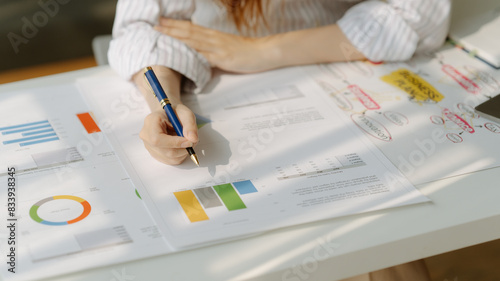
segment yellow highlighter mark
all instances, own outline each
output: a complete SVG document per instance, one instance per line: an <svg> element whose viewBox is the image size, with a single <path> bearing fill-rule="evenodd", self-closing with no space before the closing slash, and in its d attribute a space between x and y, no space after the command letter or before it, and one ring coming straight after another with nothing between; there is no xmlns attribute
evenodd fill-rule
<svg viewBox="0 0 500 281"><path fill-rule="evenodd" d="M445 97L440 93L430 84L421 77L414 73L406 69L399 69L391 73L380 78L383 80L383 81L397 87L406 92L410 96L412 100L418 103L431 102L438 103Z"/></svg>

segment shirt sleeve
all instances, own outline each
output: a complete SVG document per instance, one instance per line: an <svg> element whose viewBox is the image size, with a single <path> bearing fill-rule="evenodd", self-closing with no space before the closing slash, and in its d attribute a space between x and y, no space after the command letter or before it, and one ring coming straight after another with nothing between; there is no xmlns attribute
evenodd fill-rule
<svg viewBox="0 0 500 281"><path fill-rule="evenodd" d="M157 24L160 16L178 19L190 19L195 9L193 0L118 0L113 31L113 36L108 53L108 59L111 67L121 76L129 81L133 75L145 67L152 65L160 65L168 67L180 73L193 82L199 91L211 78L211 67L207 60L197 52L180 41L156 31L153 27Z"/></svg>
<svg viewBox="0 0 500 281"><path fill-rule="evenodd" d="M442 45L448 32L451 5L450 0L390 0L386 1L366 1L358 4L349 9L337 23L352 44L371 61L399 61L406 60L412 57L414 53L434 51Z"/></svg>

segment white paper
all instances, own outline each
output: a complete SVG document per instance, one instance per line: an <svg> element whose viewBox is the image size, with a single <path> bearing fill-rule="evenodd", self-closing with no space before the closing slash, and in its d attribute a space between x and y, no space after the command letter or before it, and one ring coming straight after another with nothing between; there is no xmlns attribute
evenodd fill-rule
<svg viewBox="0 0 500 281"><path fill-rule="evenodd" d="M200 143L195 147L201 167L196 167L189 159L179 166L169 166L159 163L150 156L138 136L148 110L139 93L130 85L114 78L82 80L79 84L100 119L112 124L107 132L116 145L137 187L161 230L174 250L212 243L286 226L403 205L428 201L399 172L353 123L349 121L329 99L324 97L322 90L299 67L252 75L219 75L204 94L183 96L184 101L203 121L199 131ZM182 203L178 196L187 195L187 202ZM248 193L248 186L253 192Z"/></svg>
<svg viewBox="0 0 500 281"><path fill-rule="evenodd" d="M492 68L478 60L468 57L466 53L456 48L445 48L431 57L422 55L404 63L390 63L378 65L366 62L341 63L310 67L308 71L322 88L325 95L341 109L369 138L414 185L499 166L500 152L500 124L491 121L474 112L474 106L500 93L500 71ZM384 81L382 77L403 69L432 85L443 98L412 99L410 94L402 89ZM426 88L417 93L425 95Z"/></svg>
<svg viewBox="0 0 500 281"><path fill-rule="evenodd" d="M50 87L0 94L0 110L2 114L0 125L1 183L3 187L0 192L2 208L7 209L7 167L15 167L16 197L16 226L15 245L8 245L5 239L1 240L1 253L6 253L9 246L16 246L16 259L15 274L7 271L6 254L2 258L2 280L33 280L95 267L102 266L167 253L168 249L159 231L140 198L136 194L134 186L104 134L96 131L89 134L76 114L92 114L74 85L57 85ZM2 226L1 237L10 237L10 231ZM3 221L12 218L3 209L0 213ZM54 134L46 137L39 137L45 134ZM50 132L39 133L42 129Z"/></svg>

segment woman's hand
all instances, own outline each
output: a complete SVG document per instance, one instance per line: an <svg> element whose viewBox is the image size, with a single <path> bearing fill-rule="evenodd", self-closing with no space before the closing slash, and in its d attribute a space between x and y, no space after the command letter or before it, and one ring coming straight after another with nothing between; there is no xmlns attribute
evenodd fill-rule
<svg viewBox="0 0 500 281"><path fill-rule="evenodd" d="M274 57L267 43L267 37L257 38L244 37L226 33L196 25L189 21L161 18L159 24L154 28L162 33L180 40L203 55L209 61L212 66L228 71L240 73L251 73L264 71L276 68L272 58Z"/></svg>
<svg viewBox="0 0 500 281"><path fill-rule="evenodd" d="M195 116L191 110L182 104L178 104L174 109L183 127L183 133L185 137L181 137L177 136L163 109L159 109L154 111L147 116L144 121L144 125L140 132L139 136L143 141L146 148L155 159L163 163L170 165L177 165L182 163L188 155L186 148L195 146L198 141L197 128Z"/></svg>
<svg viewBox="0 0 500 281"><path fill-rule="evenodd" d="M243 73L259 72L282 67L310 64L358 60L364 60L365 56L354 47L337 24L333 24L314 28L297 30L258 38L242 37L199 26L186 21L161 18L159 25L154 28L167 35L180 40L200 53L215 67L228 71Z"/></svg>

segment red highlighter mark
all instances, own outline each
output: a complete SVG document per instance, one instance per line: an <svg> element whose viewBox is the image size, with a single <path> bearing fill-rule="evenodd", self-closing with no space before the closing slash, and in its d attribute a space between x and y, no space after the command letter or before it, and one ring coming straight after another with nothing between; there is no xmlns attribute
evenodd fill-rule
<svg viewBox="0 0 500 281"><path fill-rule="evenodd" d="M442 67L442 71L452 78L453 79L468 92L474 94L478 94L480 90L480 87L474 82L465 76L457 70L457 69L450 65L444 64Z"/></svg>

